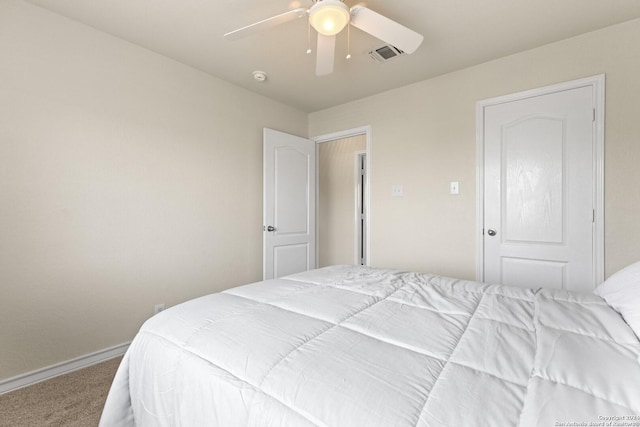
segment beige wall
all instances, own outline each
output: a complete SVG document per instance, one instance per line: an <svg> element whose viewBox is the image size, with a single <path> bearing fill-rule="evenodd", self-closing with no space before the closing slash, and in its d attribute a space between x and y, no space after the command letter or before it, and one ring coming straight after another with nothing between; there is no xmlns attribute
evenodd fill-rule
<svg viewBox="0 0 640 427"><path fill-rule="evenodd" d="M607 276L627 264L640 259L640 166L640 48L640 19L445 75L347 104L310 114L309 130L311 137L371 124L371 259L374 266L403 268L469 278L475 278L476 252L475 175L476 171L475 104L479 100L606 72L605 212L605 267ZM391 184L404 184L404 198L391 198ZM448 181L459 181L461 194L457 197L448 195Z"/></svg>
<svg viewBox="0 0 640 427"><path fill-rule="evenodd" d="M262 126L267 126L305 137L307 133L307 114L241 89L156 54L22 2L4 0L0 2L0 380L129 341L157 303L174 304L228 287L262 279Z"/></svg>
<svg viewBox="0 0 640 427"><path fill-rule="evenodd" d="M360 135L321 143L318 149L319 186L318 207L318 253L319 267L342 264L351 265L355 263L355 249L356 229L355 225L356 201L356 152L366 150L366 135Z"/></svg>

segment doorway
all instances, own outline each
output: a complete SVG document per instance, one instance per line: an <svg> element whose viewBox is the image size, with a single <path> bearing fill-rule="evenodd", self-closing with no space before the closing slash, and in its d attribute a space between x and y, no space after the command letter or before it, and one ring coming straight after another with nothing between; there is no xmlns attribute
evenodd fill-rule
<svg viewBox="0 0 640 427"><path fill-rule="evenodd" d="M368 155L369 139L368 127L313 138L317 143L318 174L317 205L317 267L333 265L369 265L370 260L369 247L369 167L370 159Z"/></svg>
<svg viewBox="0 0 640 427"><path fill-rule="evenodd" d="M604 76L597 76L478 102L478 278L487 282L526 287L544 287L589 292L603 280L603 226Z"/></svg>

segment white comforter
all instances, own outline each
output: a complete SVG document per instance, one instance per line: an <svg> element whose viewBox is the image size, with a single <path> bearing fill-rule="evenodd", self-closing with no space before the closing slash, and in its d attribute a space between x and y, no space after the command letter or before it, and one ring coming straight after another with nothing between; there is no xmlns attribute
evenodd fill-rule
<svg viewBox="0 0 640 427"><path fill-rule="evenodd" d="M165 311L147 321L133 341L117 373L101 419L101 426L338 426L343 427L398 426L520 426L601 425L617 420L629 423L608 425L640 425L640 342L618 314L597 296L547 290L533 290L482 284L422 274L353 267L332 267L241 287L193 300Z"/></svg>

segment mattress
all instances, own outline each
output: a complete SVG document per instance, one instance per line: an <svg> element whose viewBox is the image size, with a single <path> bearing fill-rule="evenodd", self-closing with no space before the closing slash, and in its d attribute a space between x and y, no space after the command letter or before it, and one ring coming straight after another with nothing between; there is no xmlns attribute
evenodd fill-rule
<svg viewBox="0 0 640 427"><path fill-rule="evenodd" d="M507 287L418 273L360 267L335 266L234 288L177 305L149 319L134 338L115 377L101 419L100 426L526 426L603 425L617 420L640 426L640 341L621 317L598 296L553 290Z"/></svg>

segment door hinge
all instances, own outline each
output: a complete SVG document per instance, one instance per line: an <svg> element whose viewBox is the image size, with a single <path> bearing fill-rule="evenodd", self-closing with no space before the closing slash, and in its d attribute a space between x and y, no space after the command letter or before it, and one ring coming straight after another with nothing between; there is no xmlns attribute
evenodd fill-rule
<svg viewBox="0 0 640 427"><path fill-rule="evenodd" d="M592 211L592 223L595 223L596 221L596 212L594 208Z"/></svg>
<svg viewBox="0 0 640 427"><path fill-rule="evenodd" d="M592 111L593 112L592 119L593 122L597 121L596 120L596 110L594 107Z"/></svg>

